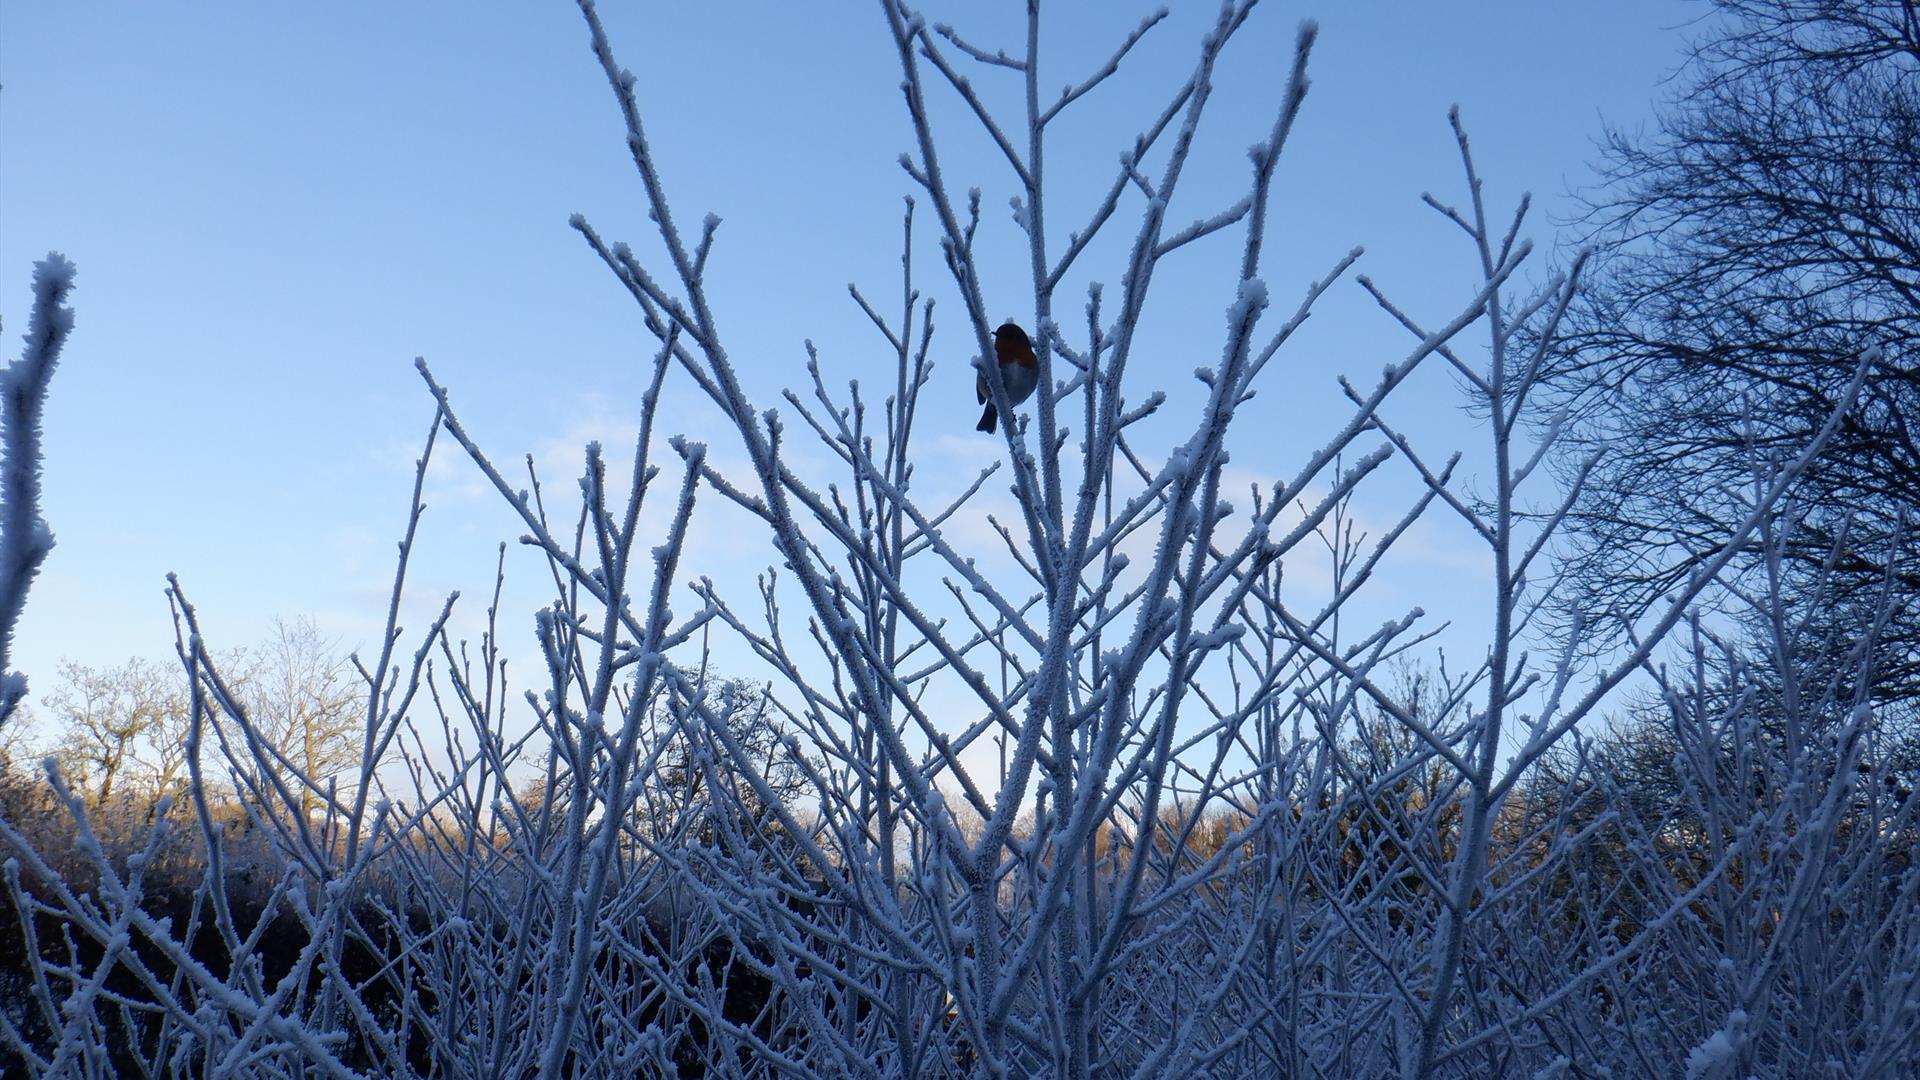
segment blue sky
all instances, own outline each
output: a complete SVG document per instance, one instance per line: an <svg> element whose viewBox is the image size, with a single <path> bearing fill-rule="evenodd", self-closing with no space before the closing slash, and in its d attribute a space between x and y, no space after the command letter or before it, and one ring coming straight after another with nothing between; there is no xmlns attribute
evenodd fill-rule
<svg viewBox="0 0 1920 1080"><path fill-rule="evenodd" d="M218 646L258 642L274 617L309 615L351 647L376 642L416 455L433 409L411 361L424 355L503 467L535 453L551 490L568 491L584 441L630 433L647 345L631 303L565 223L578 210L609 237L645 240L647 221L611 100L571 3L15 4L0 6L0 297L12 355L24 326L32 262L52 248L78 263L77 324L47 407L46 514L59 542L30 598L14 657L42 695L61 656L99 665L171 649L163 576L178 571ZM1311 95L1280 173L1268 282L1280 307L1354 244L1369 247L1361 268L1411 310L1440 321L1473 290L1470 252L1419 196L1461 197L1446 108L1461 105L1493 205L1503 217L1522 190L1536 194L1533 238L1551 248L1603 122L1641 124L1698 10L1679 2L1264 4L1228 56L1180 221L1242 182L1245 147L1270 124L1300 18L1320 20ZM835 383L891 369L846 283L896 309L902 175L894 160L910 143L896 64L878 9L866 4L632 5L609 1L606 16L620 60L635 72L654 142L682 218L723 217L711 287L750 392L765 405L804 379L803 339L814 340ZM1235 460L1253 476L1279 472L1325 440L1336 373L1370 374L1405 352L1403 338L1350 282L1330 296L1268 390L1257 441ZM1050 156L1053 222L1063 233L1108 180L1117 150L1185 71L1214 5L1180 3L1113 82L1086 100ZM495 545L520 529L451 454L434 469L408 624L419 628L449 588L464 589L470 629L491 586ZM1163 380L1177 407L1218 333L1235 249L1211 246L1162 283L1151 333L1165 366L1134 383L1137 398ZM916 274L945 314L925 466L964 477L997 451L974 432L969 340L933 249L921 249ZM986 289L997 316L1031 313L1006 207L1008 176L945 97L949 176L986 189L986 243L1007 271ZM1131 6L1086 2L1048 9L1049 85L1078 81L1139 18ZM1436 523L1401 582L1383 584L1382 610L1461 599L1477 564L1461 538ZM1441 446L1475 435L1444 377L1415 389L1393 418ZM703 537L699 567L744 592L766 551L722 519ZM1021 4L933 11L980 43L1014 49ZM543 571L524 557L511 564L505 630L524 649ZM712 419L679 388L668 428L703 434ZM1114 282L1113 260L1093 257L1084 276ZM996 102L1014 100L987 72L976 77Z"/></svg>

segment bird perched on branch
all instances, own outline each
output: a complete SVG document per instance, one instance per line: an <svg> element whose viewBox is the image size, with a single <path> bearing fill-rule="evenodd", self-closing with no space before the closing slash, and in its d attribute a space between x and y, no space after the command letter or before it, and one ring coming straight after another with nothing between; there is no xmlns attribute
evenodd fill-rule
<svg viewBox="0 0 1920 1080"><path fill-rule="evenodd" d="M1035 350L1026 332L1014 322L1008 321L994 331L994 349L1001 379L1011 404L1018 405L1029 397L1037 384L1038 374ZM990 399L990 393L984 373L977 374L977 400L985 406L976 430L990 433L996 430L998 414L996 406Z"/></svg>

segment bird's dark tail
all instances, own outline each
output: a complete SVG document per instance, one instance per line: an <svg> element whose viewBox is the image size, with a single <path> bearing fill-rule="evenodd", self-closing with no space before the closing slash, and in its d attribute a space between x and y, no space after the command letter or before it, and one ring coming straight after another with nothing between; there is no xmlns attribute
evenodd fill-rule
<svg viewBox="0 0 1920 1080"><path fill-rule="evenodd" d="M997 422L997 410L995 405L989 401L985 406L982 416L976 427L977 431L992 433L996 430Z"/></svg>

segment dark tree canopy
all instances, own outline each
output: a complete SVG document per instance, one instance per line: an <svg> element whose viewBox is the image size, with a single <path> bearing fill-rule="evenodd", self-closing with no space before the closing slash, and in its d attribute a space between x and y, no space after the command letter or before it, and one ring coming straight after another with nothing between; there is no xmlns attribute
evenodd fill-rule
<svg viewBox="0 0 1920 1080"><path fill-rule="evenodd" d="M1598 253L1561 360L1560 380L1580 419L1577 460L1601 453L1576 515L1585 539L1573 561L1590 616L1643 601L1671 587L1720 548L1754 482L1752 450L1788 458L1810 443L1864 356L1877 356L1868 383L1817 466L1806 477L1776 533L1783 574L1801 580L1830 575L1840 619L1865 627L1887 596L1911 595L1920 584L1912 533L1920 492L1920 214L1920 9L1913 0L1714 0L1690 55L1651 131L1610 133L1605 144L1606 182L1590 199L1586 235ZM1920 613L1895 614L1874 681L1885 698L1920 698ZM1765 551L1756 545L1745 560L1748 570L1765 570Z"/></svg>

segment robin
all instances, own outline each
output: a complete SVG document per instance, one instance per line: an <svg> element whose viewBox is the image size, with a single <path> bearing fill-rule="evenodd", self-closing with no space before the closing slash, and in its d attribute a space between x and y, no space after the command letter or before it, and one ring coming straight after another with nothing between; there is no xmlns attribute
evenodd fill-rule
<svg viewBox="0 0 1920 1080"><path fill-rule="evenodd" d="M1038 376L1037 363L1033 344L1024 329L1009 320L994 331L994 347L1001 379L1011 404L1017 405L1025 401L1035 389ZM998 412L992 401L984 373L977 374L977 400L985 406L976 430L990 433L996 431Z"/></svg>

